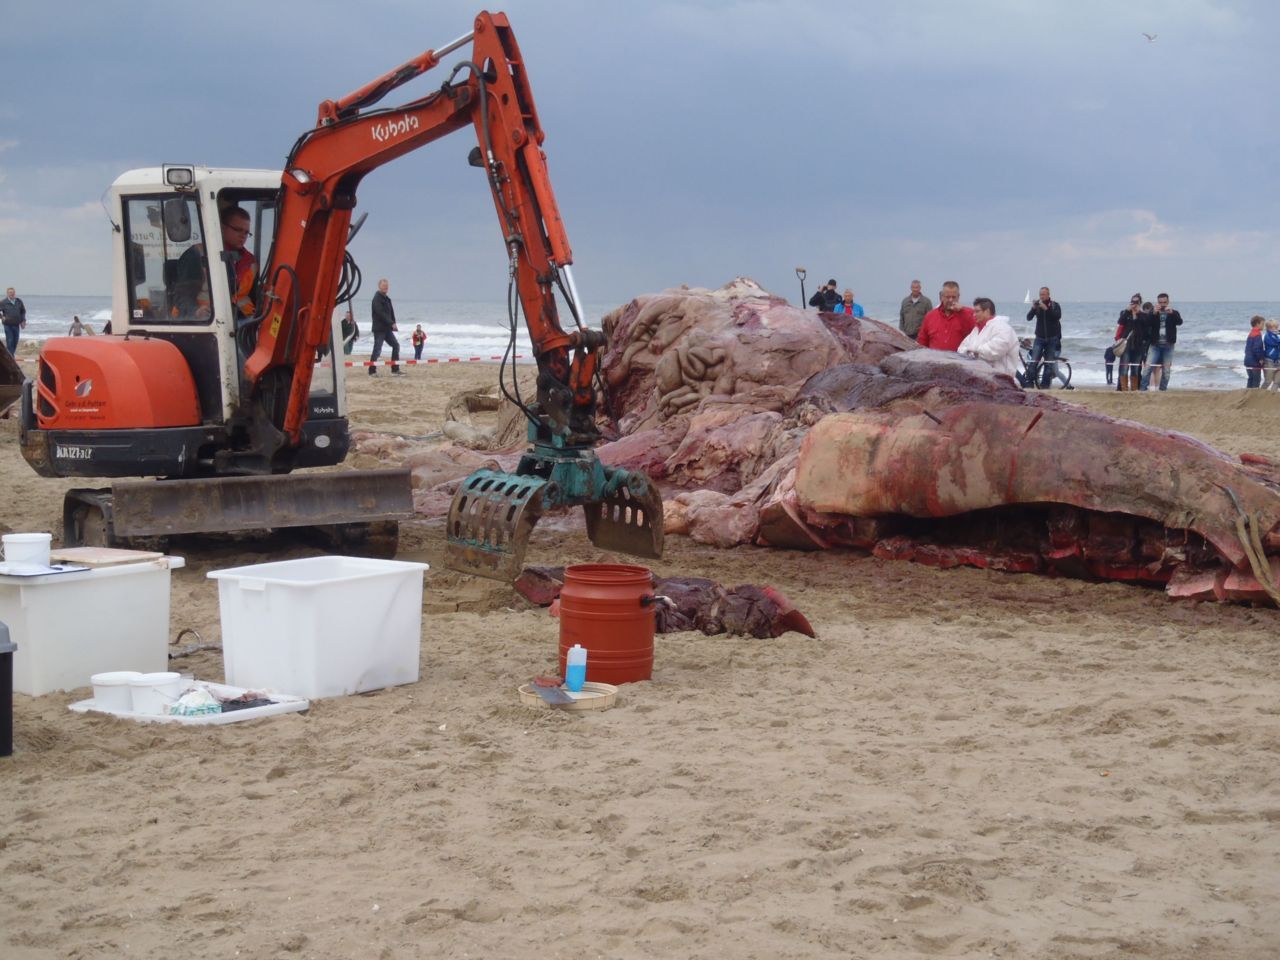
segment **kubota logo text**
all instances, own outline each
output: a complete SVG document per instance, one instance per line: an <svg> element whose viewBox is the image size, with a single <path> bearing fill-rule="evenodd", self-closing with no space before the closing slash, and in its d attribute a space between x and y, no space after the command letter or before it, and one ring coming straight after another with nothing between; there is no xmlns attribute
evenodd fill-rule
<svg viewBox="0 0 1280 960"><path fill-rule="evenodd" d="M419 120L414 116L405 113L401 119L378 123L372 126L371 131L373 139L379 142L385 142L404 135L419 128Z"/></svg>

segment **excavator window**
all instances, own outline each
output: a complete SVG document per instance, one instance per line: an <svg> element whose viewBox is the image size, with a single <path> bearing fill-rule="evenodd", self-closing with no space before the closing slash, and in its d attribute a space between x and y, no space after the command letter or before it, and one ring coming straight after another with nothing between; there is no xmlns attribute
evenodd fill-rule
<svg viewBox="0 0 1280 960"><path fill-rule="evenodd" d="M135 323L209 323L212 315L209 299L208 266L204 248L204 233L196 199L170 194L129 197L124 206L128 246L126 266L130 296L130 320Z"/></svg>

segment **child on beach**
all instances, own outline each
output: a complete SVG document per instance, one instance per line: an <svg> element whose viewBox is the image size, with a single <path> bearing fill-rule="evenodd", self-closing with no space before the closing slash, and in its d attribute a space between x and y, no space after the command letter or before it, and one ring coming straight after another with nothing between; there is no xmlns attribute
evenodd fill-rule
<svg viewBox="0 0 1280 960"><path fill-rule="evenodd" d="M427 337L422 325L418 324L412 333L411 340L414 352L414 357L415 361L420 361Z"/></svg>
<svg viewBox="0 0 1280 960"><path fill-rule="evenodd" d="M1263 382L1262 389L1267 390L1274 389L1280 391L1280 321L1273 318L1265 321L1265 331L1263 335Z"/></svg>
<svg viewBox="0 0 1280 960"><path fill-rule="evenodd" d="M1256 315L1251 318L1251 329L1246 339L1244 358L1244 364L1247 376L1246 388L1259 388L1261 381L1261 375L1264 356L1263 335L1263 326L1266 320L1262 316Z"/></svg>
<svg viewBox="0 0 1280 960"><path fill-rule="evenodd" d="M1113 373L1116 356L1113 347L1109 346L1104 350L1104 357L1106 380L1106 384L1113 385Z"/></svg>

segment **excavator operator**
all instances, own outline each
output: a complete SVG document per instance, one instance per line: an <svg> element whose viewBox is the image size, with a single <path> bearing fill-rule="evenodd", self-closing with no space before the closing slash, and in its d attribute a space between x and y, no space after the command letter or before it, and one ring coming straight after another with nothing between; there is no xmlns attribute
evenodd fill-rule
<svg viewBox="0 0 1280 960"><path fill-rule="evenodd" d="M256 257L245 247L250 235L251 218L243 208L233 205L222 209L220 216L223 248L227 256L228 280L237 314L241 317L251 317L255 311L252 295L256 274ZM185 251L178 261L174 292L175 302L172 313L173 317L192 316L198 319L208 319L211 315L210 296L206 281L204 244L198 244Z"/></svg>

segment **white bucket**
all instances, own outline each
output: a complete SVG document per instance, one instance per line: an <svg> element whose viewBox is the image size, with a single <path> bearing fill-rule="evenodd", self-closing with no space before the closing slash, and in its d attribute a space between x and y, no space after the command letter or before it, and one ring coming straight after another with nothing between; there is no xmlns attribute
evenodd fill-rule
<svg viewBox="0 0 1280 960"><path fill-rule="evenodd" d="M50 563L52 537L50 533L11 533L2 536L4 562L11 564L28 564L48 567Z"/></svg>
<svg viewBox="0 0 1280 960"><path fill-rule="evenodd" d="M93 688L95 705L104 710L129 712L133 710L132 692L130 684L133 679L143 676L139 671L116 671L95 674L90 678Z"/></svg>
<svg viewBox="0 0 1280 960"><path fill-rule="evenodd" d="M167 707L176 701L182 694L185 685L178 672L157 672L140 674L129 681L132 697L132 712L142 714L161 715L167 712Z"/></svg>

